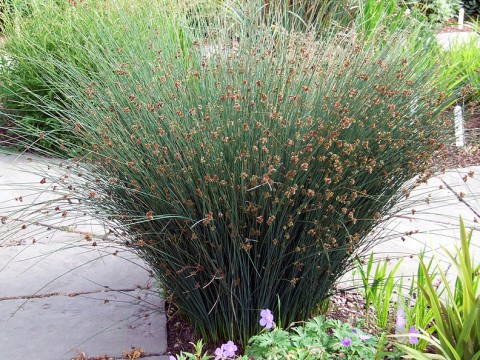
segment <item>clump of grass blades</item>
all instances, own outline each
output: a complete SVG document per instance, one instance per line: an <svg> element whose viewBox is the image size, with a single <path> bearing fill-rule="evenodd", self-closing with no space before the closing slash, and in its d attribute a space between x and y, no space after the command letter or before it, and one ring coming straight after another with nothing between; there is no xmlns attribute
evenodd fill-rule
<svg viewBox="0 0 480 360"><path fill-rule="evenodd" d="M271 1L265 1L257 10L266 24L271 25L279 26L289 30L294 30L298 31L308 29L309 24L314 23L324 30L334 28L338 29L347 27L352 25L358 13L358 4L345 0L315 0L273 0ZM250 1L238 0L221 0L215 1L206 0L202 1L187 2L186 6L190 13L189 19L198 24L199 18L206 23L215 22L215 18L218 13L216 9L222 9L227 10L232 21L241 21L244 13L250 6Z"/></svg>
<svg viewBox="0 0 480 360"><path fill-rule="evenodd" d="M188 48L181 45L184 38L177 26L171 27L176 36L152 29L150 36L120 47L108 26L98 21L94 27L102 46L91 46L88 34L84 34L85 47L99 70L87 76L82 70L44 53L42 58L58 70L49 74L49 84L73 101L63 102L64 127L83 142L82 157L75 159L74 177L51 178L64 192L62 203L89 205L104 220L124 234L128 245L145 260L181 309L206 339L235 339L245 344L250 336L258 331L258 310L268 307L277 314L276 304L283 305L279 320L284 324L308 318L315 306L329 295L336 280L352 266L352 254L376 240L367 236L376 225L392 216L392 208L401 197L428 176L428 161L445 141L445 125L438 116L451 99L436 88L438 67L418 47L413 51L403 30L382 40L371 35L372 42L360 43L355 33L314 33L298 33L275 26L275 17L266 24L261 3L251 2L241 21L233 23L219 12L215 25L210 21ZM138 25L125 16L118 24L134 34ZM42 112L56 111L61 103L44 101ZM416 182L405 182L420 174ZM283 16L272 11L270 16Z"/></svg>
<svg viewBox="0 0 480 360"><path fill-rule="evenodd" d="M429 274L426 263L421 259L420 266L425 277L421 284L417 284L420 290L432 312L433 322L432 328L429 332L423 331L418 337L433 346L439 354L435 358L444 359L478 359L480 355L480 326L479 322L480 302L480 264L476 264L472 259L471 248L472 230L468 235L462 218L460 218L460 246L455 248L453 253L445 249L444 251L456 272L455 286L451 287L445 272L441 268L437 256L435 269L440 273L441 280L446 286L440 293L434 283L434 277ZM434 358L415 349L409 348L402 344L395 345L408 354L409 358L422 359L429 359Z"/></svg>
<svg viewBox="0 0 480 360"><path fill-rule="evenodd" d="M464 82L464 86L471 88L469 93L467 99L473 102L480 100L480 80L478 75L480 67L480 49L478 46L478 41L471 40L470 42L457 44L450 50L445 52L445 58L452 68L454 68L453 71L461 75L460 79Z"/></svg>
<svg viewBox="0 0 480 360"><path fill-rule="evenodd" d="M118 47L124 47L139 37L144 38L152 27L156 26L161 18L158 12L163 12L164 1L148 1L143 0L107 2L99 0L76 2L64 0L33 0L35 1L20 3L26 6L10 6L8 12L0 15L4 23L3 30L6 39L0 52L0 96L3 108L9 110L7 114L14 124L18 124L15 136L30 140L35 139L44 147L54 150L61 148L61 141L81 143L80 139L71 138L69 132L63 129L61 106L56 106L48 112L41 110L42 102L50 101L63 103L71 99L66 98L61 90L54 90L50 80L57 70L54 66L44 61L35 61L43 57L45 50L59 61L81 70L82 77L99 70L95 61L89 55L93 48L105 42L96 31L96 23L101 22L104 28L109 28L109 36L116 42ZM136 33L128 32L118 26L121 17L128 18L130 23L136 23ZM49 137L37 138L42 133L50 133ZM87 38L89 47L85 46Z"/></svg>

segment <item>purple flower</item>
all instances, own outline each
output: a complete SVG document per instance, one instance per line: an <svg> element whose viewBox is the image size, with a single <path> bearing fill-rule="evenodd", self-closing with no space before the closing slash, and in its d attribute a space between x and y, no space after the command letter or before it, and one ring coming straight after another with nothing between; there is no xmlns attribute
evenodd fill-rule
<svg viewBox="0 0 480 360"><path fill-rule="evenodd" d="M411 334L420 334L420 331L415 328L415 326L413 326L409 329L408 334L409 332L409 341L411 345L415 345L419 343L419 338L416 336Z"/></svg>
<svg viewBox="0 0 480 360"><path fill-rule="evenodd" d="M395 325L396 331L396 333L404 333L406 329L407 321L405 315L405 311L401 310L403 309L398 309L397 314L397 321Z"/></svg>
<svg viewBox="0 0 480 360"><path fill-rule="evenodd" d="M214 355L215 353L215 360L219 360L223 358L223 352L224 354L223 348L223 344L221 347L216 349Z"/></svg>
<svg viewBox="0 0 480 360"><path fill-rule="evenodd" d="M171 355L169 356L169 360L176 360L176 357Z"/></svg>
<svg viewBox="0 0 480 360"><path fill-rule="evenodd" d="M404 311L401 309L400 308L397 312L397 327L400 328L404 327L406 323L405 316L405 311Z"/></svg>
<svg viewBox="0 0 480 360"><path fill-rule="evenodd" d="M215 360L230 358L235 356L235 353L238 349L236 345L231 341L229 341L225 344L222 344L221 347L217 348L215 351Z"/></svg>
<svg viewBox="0 0 480 360"><path fill-rule="evenodd" d="M341 342L342 345L346 347L349 347L351 345L352 341L349 337L345 337Z"/></svg>
<svg viewBox="0 0 480 360"><path fill-rule="evenodd" d="M270 310L269 309L265 309L260 312L261 318L259 322L261 326L265 327L267 329L271 329L273 326L274 317Z"/></svg>
<svg viewBox="0 0 480 360"><path fill-rule="evenodd" d="M234 357L235 355L235 353L238 349L236 345L231 341L228 341L227 343L223 345L224 349L224 356L227 357Z"/></svg>

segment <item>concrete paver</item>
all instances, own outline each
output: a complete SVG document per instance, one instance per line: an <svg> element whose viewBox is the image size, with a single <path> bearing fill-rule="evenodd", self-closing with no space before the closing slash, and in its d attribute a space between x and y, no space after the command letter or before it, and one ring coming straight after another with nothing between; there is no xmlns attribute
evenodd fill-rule
<svg viewBox="0 0 480 360"><path fill-rule="evenodd" d="M27 245L33 243L71 242L80 239L79 235L88 233L98 238L102 238L106 236L108 230L100 223L91 217L78 214L54 218L40 215L36 217L32 217L33 210L44 209L49 209L47 202L60 196L51 191L54 184L42 184L42 179L50 172L55 171L46 164L44 159L33 156L25 156L0 154L0 217L8 215L8 225L12 228L11 232L2 232L3 236L0 240L0 246L17 245ZM24 221L28 216L31 223L23 230ZM60 212L69 207L60 206L56 211ZM32 208L33 204L42 204Z"/></svg>
<svg viewBox="0 0 480 360"><path fill-rule="evenodd" d="M26 246L14 246L0 249L0 297L12 297L58 293L70 293L103 291L107 286L111 289L134 289L138 287L152 287L153 281L143 263L138 257L122 248L106 245L99 245L93 248L90 242L82 241L66 245L58 244L47 245L41 244Z"/></svg>
<svg viewBox="0 0 480 360"><path fill-rule="evenodd" d="M142 348L146 353L160 355L165 351L166 345L165 327L158 312L162 305L158 295L135 290L127 292L118 292L114 291L74 296L55 296L25 300L21 299L1 301L0 333L3 340L0 343L0 354L6 359L69 359L83 352L91 356L109 355L120 359L123 352L136 348Z"/></svg>
<svg viewBox="0 0 480 360"><path fill-rule="evenodd" d="M439 43L445 50L449 50L457 45L464 44L468 43L472 41L476 41L480 48L480 38L478 34L474 32L441 32L436 35L437 40Z"/></svg>
<svg viewBox="0 0 480 360"><path fill-rule="evenodd" d="M404 277L407 283L417 272L419 264L418 254L425 250L425 257L428 261L434 252L436 257L441 263L444 270L448 270L447 278L451 280L455 278L454 269L449 267L449 263L443 249L454 252L455 246L459 245L459 221L460 215L469 229L477 229L473 233L471 245L471 254L478 264L480 257L480 203L476 200L480 198L480 167L469 167L471 168L451 170L442 175L437 176L429 180L427 184L423 184L413 191L408 199L398 205L403 208L391 221L376 230L375 236L380 240L378 244L369 250L367 254L373 252L377 259L392 259L390 268L396 265L398 259L403 259L396 275ZM352 282L352 272L343 277L342 286L350 286Z"/></svg>
<svg viewBox="0 0 480 360"><path fill-rule="evenodd" d="M40 182L45 165L30 161L26 157L0 154L0 217L7 216L9 220L0 223L0 340L0 357L11 360L35 359L40 360L61 360L72 359L83 353L91 357L105 355L117 359L123 358L123 352L142 348L151 360L168 359L164 354L166 350L166 320L163 302L143 261L134 254L115 242L115 238L106 235L108 230L95 220L87 216L68 217L59 220L40 217L38 223L28 225L26 229L22 229L22 222L14 219L26 215L20 209L30 204L49 200L55 195L48 192ZM93 238L89 241L84 237L87 233Z"/></svg>

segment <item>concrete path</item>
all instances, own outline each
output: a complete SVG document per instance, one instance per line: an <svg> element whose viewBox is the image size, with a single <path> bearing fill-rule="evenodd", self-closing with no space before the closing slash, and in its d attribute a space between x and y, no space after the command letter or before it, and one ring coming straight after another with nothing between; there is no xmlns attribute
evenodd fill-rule
<svg viewBox="0 0 480 360"><path fill-rule="evenodd" d="M472 32L441 32L436 35L437 40L442 47L446 50L453 48L458 45L467 44L473 41L477 42L477 43L480 48L480 37L478 33Z"/></svg>
<svg viewBox="0 0 480 360"><path fill-rule="evenodd" d="M140 353L143 359L153 360L166 359L166 321L163 301L155 289L154 281L142 261L106 236L106 229L88 217L69 219L62 223L29 225L25 230L15 224L15 219L26 215L19 209L28 203L42 201L52 195L35 191L42 177L19 171L35 165L26 158L9 155L0 155L0 218L10 213L7 223L0 223L0 358L9 360L124 359L136 359ZM96 239L97 246L92 246L92 241L85 240L86 232Z"/></svg>
<svg viewBox="0 0 480 360"><path fill-rule="evenodd" d="M459 217L463 218L467 229L474 229L471 242L471 252L476 264L480 264L480 167L472 167L464 169L453 169L431 179L410 193L409 198L403 201L398 205L399 211L394 218L378 227L372 236L378 244L363 252L367 255L373 252L376 259L386 259L391 260L388 268L392 269L401 258L402 262L397 273L398 276L403 276L406 284L411 280L412 275L416 275L419 264L418 254L425 252L426 262L434 254L447 274L449 280L455 279L456 274L445 254L445 249L455 254L455 247L459 245ZM352 271L341 280L340 287L347 287L352 285Z"/></svg>

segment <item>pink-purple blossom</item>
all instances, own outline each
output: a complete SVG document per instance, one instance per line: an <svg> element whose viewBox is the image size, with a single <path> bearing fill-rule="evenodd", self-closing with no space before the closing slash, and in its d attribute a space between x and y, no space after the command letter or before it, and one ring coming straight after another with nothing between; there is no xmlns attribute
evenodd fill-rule
<svg viewBox="0 0 480 360"><path fill-rule="evenodd" d="M220 360L223 356L223 344L221 347L216 349L214 355L215 353L215 360Z"/></svg>
<svg viewBox="0 0 480 360"><path fill-rule="evenodd" d="M226 343L221 345L221 347L217 348L215 351L215 360L218 360L232 358L235 356L235 352L239 349L238 348L234 343L233 341L229 341Z"/></svg>
<svg viewBox="0 0 480 360"><path fill-rule="evenodd" d="M343 340L342 338L341 344L346 347L349 347L350 346L352 342L351 338L347 337L346 336Z"/></svg>
<svg viewBox="0 0 480 360"><path fill-rule="evenodd" d="M409 340L410 344L415 345L419 343L419 338L412 334L420 334L420 331L415 328L415 326L412 326L409 330Z"/></svg>
<svg viewBox="0 0 480 360"><path fill-rule="evenodd" d="M405 329L406 327L406 319L405 312L401 309L400 308L397 312L396 319L396 326L397 330Z"/></svg>
<svg viewBox="0 0 480 360"><path fill-rule="evenodd" d="M268 309L265 309L260 312L261 318L259 322L261 326L265 327L266 329L270 329L273 327L274 321L274 317L270 310Z"/></svg>

